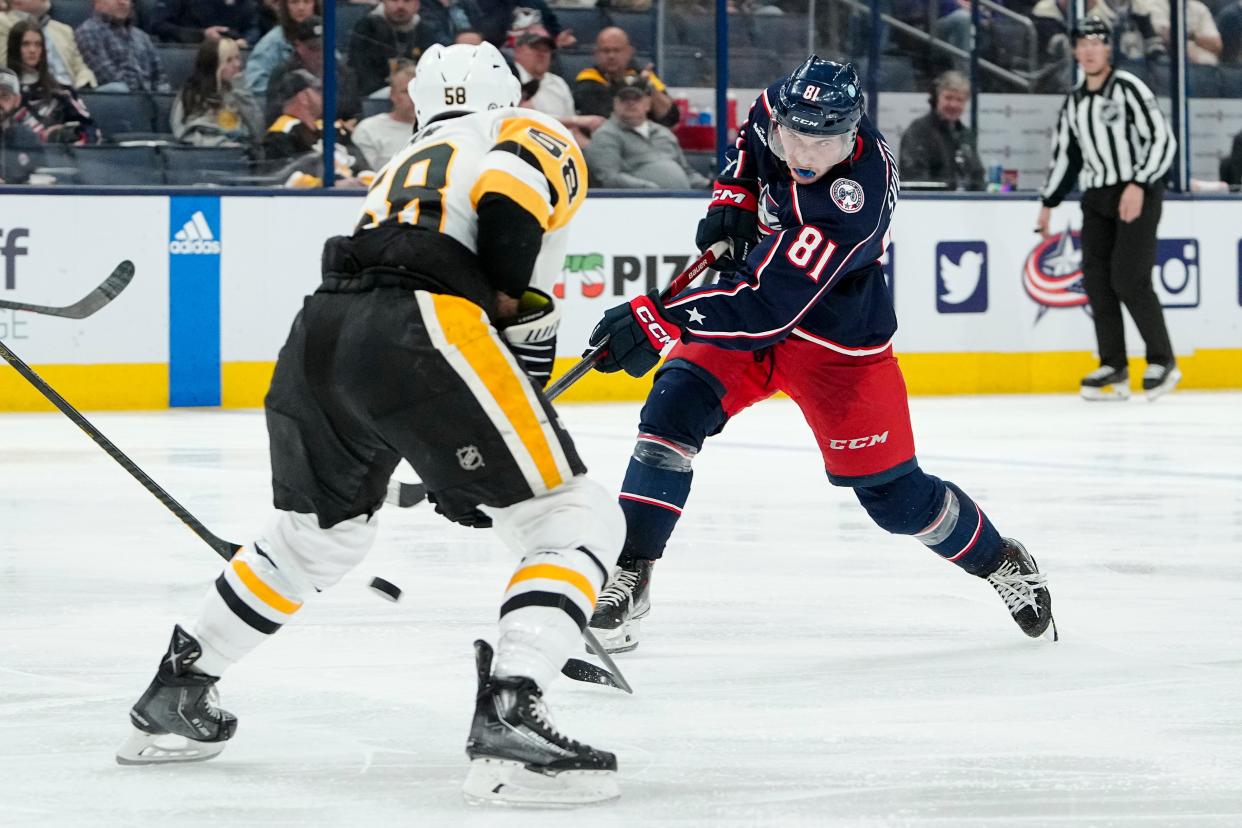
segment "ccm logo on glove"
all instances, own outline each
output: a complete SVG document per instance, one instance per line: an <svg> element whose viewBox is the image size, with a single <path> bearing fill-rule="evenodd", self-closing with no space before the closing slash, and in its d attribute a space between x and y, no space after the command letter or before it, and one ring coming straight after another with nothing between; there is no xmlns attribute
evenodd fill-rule
<svg viewBox="0 0 1242 828"><path fill-rule="evenodd" d="M662 319L656 311L649 296L642 296L633 300L633 314L642 326L650 344L658 351L662 351L665 346L675 341L673 337L666 328Z"/></svg>

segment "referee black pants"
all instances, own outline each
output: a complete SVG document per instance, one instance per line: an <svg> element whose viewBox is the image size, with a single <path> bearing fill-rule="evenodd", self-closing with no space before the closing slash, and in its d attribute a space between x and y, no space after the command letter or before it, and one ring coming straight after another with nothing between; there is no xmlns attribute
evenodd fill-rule
<svg viewBox="0 0 1242 828"><path fill-rule="evenodd" d="M1157 229L1162 209L1162 187L1147 187L1141 214L1133 222L1125 223L1118 218L1118 204L1125 185L1087 189L1082 197L1082 264L1085 288L1092 311L1101 366L1120 368L1127 365L1126 345L1121 305L1125 305L1146 345L1146 359L1149 364L1172 365L1175 360L1161 306L1153 288L1152 274L1156 256Z"/></svg>

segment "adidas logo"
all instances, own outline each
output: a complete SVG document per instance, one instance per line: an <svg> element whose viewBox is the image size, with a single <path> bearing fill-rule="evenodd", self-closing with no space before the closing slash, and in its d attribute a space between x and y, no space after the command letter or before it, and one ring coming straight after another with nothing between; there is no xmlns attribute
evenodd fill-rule
<svg viewBox="0 0 1242 828"><path fill-rule="evenodd" d="M174 254L221 254L221 243L215 239L211 229L202 211L196 211L180 230L175 233L174 238L169 245L170 252Z"/></svg>

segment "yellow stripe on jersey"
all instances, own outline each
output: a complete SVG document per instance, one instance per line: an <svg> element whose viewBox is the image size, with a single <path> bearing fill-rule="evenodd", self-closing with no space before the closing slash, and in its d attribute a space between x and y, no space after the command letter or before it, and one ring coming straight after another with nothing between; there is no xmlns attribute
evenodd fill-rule
<svg viewBox="0 0 1242 828"><path fill-rule="evenodd" d="M511 199L534 217L538 222L542 230L548 231L551 210L547 199L528 184L506 170L490 169L481 174L470 193L471 205L477 209L479 201L489 193L501 194Z"/></svg>
<svg viewBox="0 0 1242 828"><path fill-rule="evenodd" d="M536 579L556 580L565 582L577 588L589 601L592 606L596 603L596 596L593 587L587 578L577 571L564 567L551 564L538 564L518 569L507 586L506 590L521 582Z"/></svg>
<svg viewBox="0 0 1242 828"><path fill-rule="evenodd" d="M302 603L289 600L270 587L242 560L235 557L231 564L235 572L251 593L273 609L288 615L296 612L302 607Z"/></svg>
<svg viewBox="0 0 1242 828"><path fill-rule="evenodd" d="M541 411L534 410L527 392L527 380L501 350L499 343L490 334L479 307L463 298L444 294L429 294L433 302L436 316L447 344L457 349L490 394L531 458L546 488L550 490L562 485L564 478L540 422Z"/></svg>
<svg viewBox="0 0 1242 828"><path fill-rule="evenodd" d="M587 193L587 166L581 150L571 136L561 128L554 127L546 122L527 117L510 117L500 123L496 144L514 142L536 159L543 174L556 197L547 205L550 215L547 225L549 231L561 228L569 222L585 200Z"/></svg>
<svg viewBox="0 0 1242 828"><path fill-rule="evenodd" d="M298 119L288 115L280 115L271 125L267 131L271 133L289 133L300 121Z"/></svg>

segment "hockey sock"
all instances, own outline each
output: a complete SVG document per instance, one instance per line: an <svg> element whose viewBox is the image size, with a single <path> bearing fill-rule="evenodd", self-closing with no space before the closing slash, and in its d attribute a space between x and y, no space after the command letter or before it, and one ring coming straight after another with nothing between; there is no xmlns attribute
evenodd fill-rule
<svg viewBox="0 0 1242 828"><path fill-rule="evenodd" d="M218 676L282 627L302 606L301 592L257 544L245 547L229 562L212 587L198 618L191 628L202 647L203 653L194 667L210 675Z"/></svg>
<svg viewBox="0 0 1242 828"><path fill-rule="evenodd" d="M657 559L661 556L687 501L693 479L692 462L697 449L650 433L640 433L624 479L619 499L627 524L626 540L622 553L622 560L637 558Z"/></svg>
<svg viewBox="0 0 1242 828"><path fill-rule="evenodd" d="M955 484L945 481L943 502L934 519L913 536L938 554L971 574L984 577L995 569L1002 549L1002 541L997 531L980 507Z"/></svg>
<svg viewBox="0 0 1242 828"><path fill-rule="evenodd" d="M497 677L522 676L532 678L541 687L546 688L559 672L569 654L581 647L581 632L591 615L607 574L604 564L584 546L576 549L536 551L524 556L507 587L500 613L500 635L493 671Z"/></svg>

